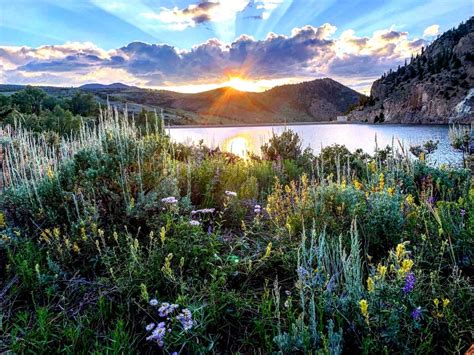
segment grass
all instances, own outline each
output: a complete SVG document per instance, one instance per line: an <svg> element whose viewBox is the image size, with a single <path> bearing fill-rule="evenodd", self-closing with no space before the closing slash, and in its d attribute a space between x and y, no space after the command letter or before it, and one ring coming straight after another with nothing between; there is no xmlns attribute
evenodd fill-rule
<svg viewBox="0 0 474 355"><path fill-rule="evenodd" d="M5 127L5 186L0 198L0 281L0 350L16 352L185 353L319 353L338 354L343 352L456 353L467 351L472 342L472 269L474 224L474 192L469 171L455 167L431 167L428 159L412 160L404 150L380 149L371 156L360 151L352 153L342 146L326 147L318 157L308 150L302 151L299 138L290 132L274 137L262 149L262 157L252 156L247 160L202 146L188 146L172 143L163 131L159 119L141 129L109 106L94 123L83 122L77 134L51 141L48 132L36 133L20 128Z"/></svg>

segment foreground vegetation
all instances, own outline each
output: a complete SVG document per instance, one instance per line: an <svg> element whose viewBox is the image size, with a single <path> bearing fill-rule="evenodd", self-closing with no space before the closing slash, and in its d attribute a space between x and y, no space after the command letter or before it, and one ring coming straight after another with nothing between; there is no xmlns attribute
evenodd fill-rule
<svg viewBox="0 0 474 355"><path fill-rule="evenodd" d="M0 219L0 351L26 352L187 353L361 353L460 353L472 344L473 326L472 269L474 224L474 194L468 169L429 166L430 147L413 149L420 158L412 160L402 147L379 149L372 157L360 151L352 153L342 146L327 147L317 156L301 147L298 136L288 130L262 147L262 158L254 156L247 160L203 146L172 144L155 118L141 130L109 108L95 124L81 122L75 134L52 140L49 132L39 133L19 128L4 127L5 167Z"/></svg>

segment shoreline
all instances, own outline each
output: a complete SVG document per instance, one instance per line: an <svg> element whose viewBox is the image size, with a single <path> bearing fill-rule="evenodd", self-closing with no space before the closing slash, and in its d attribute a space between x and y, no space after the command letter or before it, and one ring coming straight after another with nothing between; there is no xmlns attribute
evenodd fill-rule
<svg viewBox="0 0 474 355"><path fill-rule="evenodd" d="M430 123L426 124L420 123L385 123L377 124L366 122L348 122L326 121L318 121L316 122L307 122L275 123L263 123L221 124L199 125L168 125L164 127L167 129L184 129L207 128L232 128L255 127L267 127L294 126L317 125L359 125L382 126L427 126L449 126L449 123Z"/></svg>

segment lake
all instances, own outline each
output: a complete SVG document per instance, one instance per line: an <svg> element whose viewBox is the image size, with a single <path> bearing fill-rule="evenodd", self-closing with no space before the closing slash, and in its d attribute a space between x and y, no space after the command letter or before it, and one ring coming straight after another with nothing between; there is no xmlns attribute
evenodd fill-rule
<svg viewBox="0 0 474 355"><path fill-rule="evenodd" d="M361 148L368 153L373 153L377 143L379 148L394 144L398 148L398 139L406 148L411 145L420 144L428 140L439 140L438 150L429 158L435 164L460 164L462 160L462 154L452 149L449 142L447 125L400 125L396 124L384 125L358 124L304 124L302 125L287 125L286 127L291 129L299 134L303 142L303 147L311 147L315 153L319 153L322 147L328 146L336 143L344 145L351 151ZM174 127L169 129L170 136L176 142L197 144L201 140L210 147L219 147L223 150L245 157L247 152L260 153L260 147L271 137L272 132L280 133L284 130L285 126L262 125L261 126L215 127Z"/></svg>

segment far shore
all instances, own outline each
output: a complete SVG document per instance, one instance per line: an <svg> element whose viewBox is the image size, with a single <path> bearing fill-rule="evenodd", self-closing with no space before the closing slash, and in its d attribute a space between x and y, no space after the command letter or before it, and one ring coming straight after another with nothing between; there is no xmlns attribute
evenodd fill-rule
<svg viewBox="0 0 474 355"><path fill-rule="evenodd" d="M374 123L355 121L340 122L336 121L319 121L315 122L295 122L287 123L283 122L271 123L254 123L230 124L188 125L167 125L166 128L174 129L205 128L222 128L245 127L253 127L292 126L315 125L326 125L330 124L341 125L345 125L349 124L356 125L368 125L381 126L388 125L411 126L437 126L435 125L443 126L450 125L447 123L398 123L394 122Z"/></svg>

